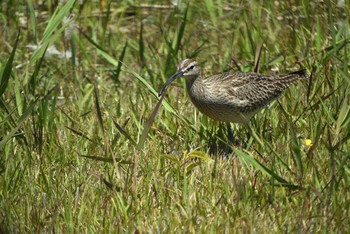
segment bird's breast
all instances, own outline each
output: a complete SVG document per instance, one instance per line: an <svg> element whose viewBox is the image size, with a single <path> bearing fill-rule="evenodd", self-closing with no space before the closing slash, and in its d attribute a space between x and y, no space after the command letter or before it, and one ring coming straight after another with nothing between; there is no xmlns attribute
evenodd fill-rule
<svg viewBox="0 0 350 234"><path fill-rule="evenodd" d="M248 107L244 101L238 100L228 102L225 100L220 101L220 98L214 98L204 94L200 95L195 95L197 94L190 93L190 99L192 102L200 112L217 121L229 122L244 123L248 123L251 117L260 110L260 108L254 109Z"/></svg>

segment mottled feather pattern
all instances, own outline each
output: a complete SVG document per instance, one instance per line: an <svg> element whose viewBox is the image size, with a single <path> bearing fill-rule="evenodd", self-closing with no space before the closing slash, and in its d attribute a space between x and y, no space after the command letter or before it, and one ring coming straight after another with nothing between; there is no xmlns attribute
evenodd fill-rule
<svg viewBox="0 0 350 234"><path fill-rule="evenodd" d="M212 76L206 79L201 79L201 69L195 61L187 59L180 63L178 70L172 77L177 77L182 76L186 78L186 85L191 100L196 107L203 113L215 120L229 122L234 122L247 123L251 117L261 109L279 97L286 88L299 79L307 77L306 70L302 70L282 75L264 75L256 73L230 72Z"/></svg>
<svg viewBox="0 0 350 234"><path fill-rule="evenodd" d="M243 111L252 111L257 108L261 108L280 96L282 92L297 80L306 76L305 70L303 70L299 73L293 73L285 75L267 76L255 73L246 73L242 72L230 73L226 73L210 77L201 81L203 82L194 82L194 86L201 85L206 85L207 89L204 90L210 94L212 102L219 102L225 104Z"/></svg>

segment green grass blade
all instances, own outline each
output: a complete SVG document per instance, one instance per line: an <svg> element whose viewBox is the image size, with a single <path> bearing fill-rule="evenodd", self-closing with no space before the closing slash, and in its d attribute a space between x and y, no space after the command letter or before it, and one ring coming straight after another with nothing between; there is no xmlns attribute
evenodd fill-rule
<svg viewBox="0 0 350 234"><path fill-rule="evenodd" d="M342 105L340 109L338 117L336 121L336 134L339 135L340 131L341 128L343 124L346 119L346 117L350 111L350 107L348 101L348 97L346 94L345 97L343 101Z"/></svg>
<svg viewBox="0 0 350 234"><path fill-rule="evenodd" d="M30 18L30 26L32 27L32 31L34 35L34 41L37 45L38 40L37 23L36 18L35 11L32 0L28 0L28 11Z"/></svg>
<svg viewBox="0 0 350 234"><path fill-rule="evenodd" d="M303 165L301 155L300 145L299 145L297 136L293 125L291 121L288 123L290 123L289 125L291 136L291 145L293 153L294 158L298 169L299 170L299 174L302 178L303 174Z"/></svg>
<svg viewBox="0 0 350 234"><path fill-rule="evenodd" d="M214 2L211 0L206 0L204 1L210 17L212 24L213 22L214 27L217 27L217 19L215 9L216 9L214 5Z"/></svg>
<svg viewBox="0 0 350 234"><path fill-rule="evenodd" d="M238 156L240 160L247 163L255 168L264 174L272 178L273 178L279 182L281 186L283 186L295 189L300 187L291 183L284 179L280 176L275 173L266 167L258 161L251 155L235 148L233 148L233 150Z"/></svg>
<svg viewBox="0 0 350 234"><path fill-rule="evenodd" d="M0 97L4 93L7 87L11 74L12 70L12 66L14 58L16 51L19 38L20 34L20 31L19 31L13 48L9 58L7 61L3 71L1 75L0 86Z"/></svg>
<svg viewBox="0 0 350 234"><path fill-rule="evenodd" d="M59 25L63 20L66 15L68 15L75 2L75 0L68 0L64 6L60 9L56 9L56 10L50 20L43 34L43 36L39 46L34 52L30 60L31 63L33 63L39 58L43 56L47 48L56 41L60 37L62 33L65 29L71 22L71 20L67 20L59 29Z"/></svg>
<svg viewBox="0 0 350 234"><path fill-rule="evenodd" d="M139 151L142 148L147 136L157 114L160 106L163 100L164 96L164 94L163 94L157 103L151 115L147 121L146 122L140 138L138 143L137 148Z"/></svg>
<svg viewBox="0 0 350 234"><path fill-rule="evenodd" d="M79 156L93 160L98 161L110 163L112 163L116 162L122 164L128 164L132 165L133 163L132 161L126 160L122 158L116 158L104 157L88 155L79 154Z"/></svg>
<svg viewBox="0 0 350 234"><path fill-rule="evenodd" d="M104 129L103 122L102 114L99 102L99 100L97 87L98 86L94 85L94 102L96 110L97 118L98 122L97 120L100 129L102 133L104 133Z"/></svg>
<svg viewBox="0 0 350 234"><path fill-rule="evenodd" d="M20 117L18 121L16 126L5 136L3 138L0 143L0 150L2 150L5 146L8 141L13 137L22 126L28 118L29 117L31 116L32 111L33 111L36 104L39 99L38 98L34 101L33 101Z"/></svg>
<svg viewBox="0 0 350 234"><path fill-rule="evenodd" d="M177 35L176 42L174 50L174 57L176 58L182 41L184 34L187 22L187 16L189 7L187 6L185 11L183 20L182 21Z"/></svg>
<svg viewBox="0 0 350 234"><path fill-rule="evenodd" d="M41 42L44 42L48 40L58 27L61 22L63 21L64 17L68 15L75 2L75 0L68 0L65 4L61 9L57 8L53 15L50 19L45 30L43 34L43 38L42 38Z"/></svg>
<svg viewBox="0 0 350 234"><path fill-rule="evenodd" d="M145 65L145 45L143 37L143 23L140 24L139 37L139 54L140 60L143 66Z"/></svg>
<svg viewBox="0 0 350 234"><path fill-rule="evenodd" d="M61 37L62 33L65 29L65 27L69 24L67 21L67 23L57 30L55 34L54 34L47 40L43 41L41 45L35 50L30 59L30 63L33 64L39 59L44 56L47 49L50 45L51 45Z"/></svg>
<svg viewBox="0 0 350 234"><path fill-rule="evenodd" d="M129 140L130 140L133 145L137 145L136 143L126 131L113 119L113 122L115 126L119 131L122 135L123 135Z"/></svg>
<svg viewBox="0 0 350 234"><path fill-rule="evenodd" d="M95 143L96 145L96 142L89 137L88 136L87 134L80 130L67 126L64 126L75 134L75 135L80 136L90 141L91 142Z"/></svg>
<svg viewBox="0 0 350 234"><path fill-rule="evenodd" d="M128 45L127 40L124 45L123 49L119 57L118 62L117 68L114 70L112 75L111 76L112 79L116 85L119 85L120 81L119 82L119 77L122 70L121 67L122 69L122 64L124 60L125 55L127 47L128 47Z"/></svg>

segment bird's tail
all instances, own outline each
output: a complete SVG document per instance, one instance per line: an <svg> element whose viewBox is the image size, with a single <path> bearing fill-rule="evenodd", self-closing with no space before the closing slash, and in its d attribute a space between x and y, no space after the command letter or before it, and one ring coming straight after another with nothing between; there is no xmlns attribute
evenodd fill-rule
<svg viewBox="0 0 350 234"><path fill-rule="evenodd" d="M297 71L282 75L278 76L277 80L276 78L276 82L282 89L286 89L287 88L296 81L302 79L308 78L308 74L305 68L301 70Z"/></svg>

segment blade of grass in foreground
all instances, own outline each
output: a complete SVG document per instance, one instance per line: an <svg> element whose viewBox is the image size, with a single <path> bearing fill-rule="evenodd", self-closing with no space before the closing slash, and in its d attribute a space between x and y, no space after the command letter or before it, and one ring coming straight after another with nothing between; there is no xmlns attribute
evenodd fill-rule
<svg viewBox="0 0 350 234"><path fill-rule="evenodd" d="M104 134L104 128L103 124L102 113L100 107L99 101L98 94L97 86L95 84L94 87L94 100L97 116L98 124L100 129L103 134Z"/></svg>
<svg viewBox="0 0 350 234"><path fill-rule="evenodd" d="M141 149L143 145L154 120L158 112L160 106L164 98L165 92L164 92L157 103L151 115L147 121L143 130L141 136L137 145L137 149L139 150Z"/></svg>
<svg viewBox="0 0 350 234"><path fill-rule="evenodd" d="M137 144L125 130L118 124L116 120L113 119L113 122L115 126L119 131L122 135L124 135L129 141L130 139L130 141L133 145L137 145Z"/></svg>
<svg viewBox="0 0 350 234"><path fill-rule="evenodd" d="M75 0L68 0L64 6L60 9L57 8L56 10L50 19L47 26L44 31L42 41L45 41L50 38L50 37L54 32L62 21L65 16L69 14L70 10L73 6L75 2Z"/></svg>
<svg viewBox="0 0 350 234"><path fill-rule="evenodd" d="M75 2L75 0L68 0L64 6L60 9L57 8L56 10L50 19L48 24L43 34L43 37L38 48L34 52L30 60L30 63L34 63L37 59L43 56L47 48L55 41L60 37L62 33L65 29L70 23L70 20L68 20L59 28L60 23L61 23L66 15L68 15Z"/></svg>
<svg viewBox="0 0 350 234"><path fill-rule="evenodd" d="M38 37L37 22L36 15L34 7L33 2L32 0L28 0L27 2L28 6L28 13L30 21L30 23L29 25L31 26L33 35L34 35L34 42L37 43L38 41Z"/></svg>
<svg viewBox="0 0 350 234"><path fill-rule="evenodd" d="M297 137L296 132L292 123L292 119L291 121L290 119L289 124L291 139L291 145L293 153L293 159L294 159L299 171L299 173L298 173L301 179L302 179L304 172L303 162L301 157L301 153L300 146L298 142L298 138Z"/></svg>
<svg viewBox="0 0 350 234"><path fill-rule="evenodd" d="M122 64L123 61L125 56L126 50L128 46L127 40L124 45L123 49L119 57L118 62L117 68L114 70L111 76L112 79L116 85L119 85L120 81L119 80L119 76L121 72Z"/></svg>
<svg viewBox="0 0 350 234"><path fill-rule="evenodd" d="M5 92L10 76L11 76L12 68L13 61L17 47L18 42L20 34L20 30L17 35L17 37L13 48L10 56L7 62L6 63L5 67L2 74L0 82L0 96Z"/></svg>
<svg viewBox="0 0 350 234"><path fill-rule="evenodd" d="M90 159L97 161L100 161L109 163L113 163L114 161L121 164L133 164L133 162L132 161L126 160L122 158L103 157L97 156L87 155L79 154L79 156Z"/></svg>
<svg viewBox="0 0 350 234"><path fill-rule="evenodd" d="M260 42L257 47L255 53L255 58L254 67L253 71L256 73L259 73L260 62L262 49L262 43Z"/></svg>
<svg viewBox="0 0 350 234"><path fill-rule="evenodd" d="M348 97L349 96L345 95L342 105L340 109L338 117L336 121L336 135L339 135L340 131L340 130L342 126L345 121L346 117L348 114L350 110L350 108L348 102Z"/></svg>
<svg viewBox="0 0 350 234"><path fill-rule="evenodd" d="M295 185L287 181L269 169L259 162L251 155L235 148L233 148L233 151L238 155L240 160L245 160L243 161L251 165L260 171L264 174L272 178L273 178L279 182L281 186L290 188L291 189L300 189L301 187L297 185Z"/></svg>
<svg viewBox="0 0 350 234"><path fill-rule="evenodd" d="M189 6L187 6L184 15L184 17L182 21L179 29L178 32L175 43L174 52L174 56L170 54L169 55L176 58L179 51L184 34L186 26L187 21L187 17L189 8ZM168 58L170 58L169 56Z"/></svg>
<svg viewBox="0 0 350 234"><path fill-rule="evenodd" d="M136 191L136 177L137 173L138 161L139 153L144 144L145 141L154 120L161 104L164 98L166 92L164 92L161 96L154 109L151 115L147 121L145 125L138 143L136 148L137 150L135 154L134 163L133 185L134 191Z"/></svg>
<svg viewBox="0 0 350 234"><path fill-rule="evenodd" d="M34 100L24 112L17 123L16 127L15 127L5 136L3 138L0 143L0 150L2 150L6 144L17 132L27 119L27 118L31 116L32 111L33 111L36 104L39 99L40 98L38 98Z"/></svg>

